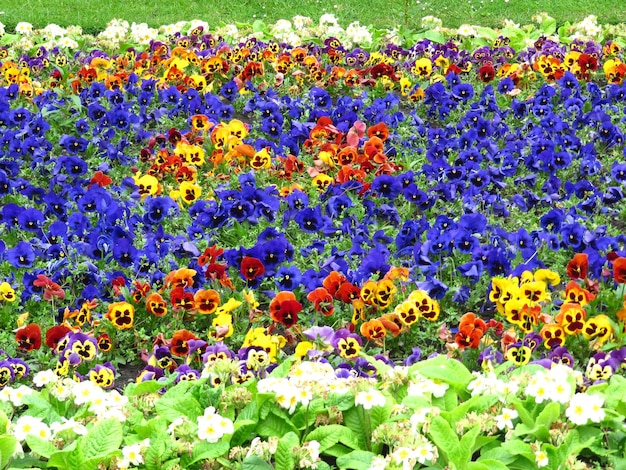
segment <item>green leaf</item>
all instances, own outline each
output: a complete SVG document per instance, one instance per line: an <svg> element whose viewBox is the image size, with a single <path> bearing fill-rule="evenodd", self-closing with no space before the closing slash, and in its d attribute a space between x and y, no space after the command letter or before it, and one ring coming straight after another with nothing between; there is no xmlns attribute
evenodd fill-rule
<svg viewBox="0 0 626 470"><path fill-rule="evenodd" d="M494 30L492 28L482 27L477 27L476 29L477 33L480 37L488 39L492 44L497 39L499 34Z"/></svg>
<svg viewBox="0 0 626 470"><path fill-rule="evenodd" d="M467 368L460 361L452 361L447 356L441 355L424 361L420 361L409 367L409 372L417 371L425 377L442 382L447 383L458 391L466 392L467 386L474 378Z"/></svg>
<svg viewBox="0 0 626 470"><path fill-rule="evenodd" d="M437 416L432 419L429 433L433 441L433 442L446 457L448 462L458 464L460 463L460 443L457 435L446 420L442 416Z"/></svg>
<svg viewBox="0 0 626 470"><path fill-rule="evenodd" d="M445 43L445 36L440 32L432 30L428 30L423 33L423 38L428 39L431 41L441 44Z"/></svg>
<svg viewBox="0 0 626 470"><path fill-rule="evenodd" d="M343 456L337 458L337 466L342 469L367 470L371 466L373 458L377 455L367 451L359 450L355 450Z"/></svg>
<svg viewBox="0 0 626 470"><path fill-rule="evenodd" d="M444 411L451 411L456 409L458 405L458 395L454 388L448 388L442 397L433 397L433 405ZM452 423L454 421L449 421Z"/></svg>
<svg viewBox="0 0 626 470"><path fill-rule="evenodd" d="M172 383L171 379L166 382L160 382L153 380L137 383L131 383L127 385L124 391L124 394L129 397L137 396L139 395L155 393Z"/></svg>
<svg viewBox="0 0 626 470"><path fill-rule="evenodd" d="M367 415L368 414L370 422L370 431L372 432L380 425L388 421L393 409L393 405L391 400L387 399L384 406L373 406L370 410L366 410Z"/></svg>
<svg viewBox="0 0 626 470"><path fill-rule="evenodd" d="M268 463L259 457L255 455L251 455L244 460L242 466L242 470L273 470L273 467Z"/></svg>
<svg viewBox="0 0 626 470"><path fill-rule="evenodd" d="M259 424L257 429L259 436L268 437L274 436L281 437L290 432L296 433L297 435L298 430L289 419L284 419L284 417L279 416L273 412L270 412L266 418L261 422Z"/></svg>
<svg viewBox="0 0 626 470"><path fill-rule="evenodd" d="M41 397L40 393L36 392L26 396L23 399L24 404L28 405L28 410L27 414L34 417L42 418L44 421L49 422L61 421L61 416L54 410L49 401Z"/></svg>
<svg viewBox="0 0 626 470"><path fill-rule="evenodd" d="M289 432L279 439L276 452L274 456L276 470L292 470L295 466L295 462L293 449L300 444L297 434L293 432Z"/></svg>
<svg viewBox="0 0 626 470"><path fill-rule="evenodd" d="M369 425L364 419L363 410L356 408L352 408L344 412L343 416L344 420L344 425L348 427L353 432L358 444L358 448L363 449L367 447L369 439L368 431Z"/></svg>
<svg viewBox="0 0 626 470"><path fill-rule="evenodd" d="M459 447L459 462L469 462L473 453L477 438L480 432L480 426L473 426L469 431L464 434L460 440Z"/></svg>
<svg viewBox="0 0 626 470"><path fill-rule="evenodd" d="M27 435L26 438L26 442L28 446L33 452L46 459L49 459L51 455L59 449L48 440L44 439L34 435Z"/></svg>
<svg viewBox="0 0 626 470"><path fill-rule="evenodd" d="M192 452L192 460L185 466L188 466L201 461L209 459L214 459L223 455L227 454L230 448L230 442L220 440L217 443L201 442L194 446Z"/></svg>
<svg viewBox="0 0 626 470"><path fill-rule="evenodd" d="M296 356L290 356L282 361L281 364L276 367L269 375L270 377L281 378L287 377L288 374L293 364L296 360Z"/></svg>
<svg viewBox="0 0 626 470"><path fill-rule="evenodd" d="M506 465L502 463L497 460L491 459L484 459L486 460L481 460L474 462L469 462L467 466L467 470L507 470L510 468Z"/></svg>
<svg viewBox="0 0 626 470"><path fill-rule="evenodd" d="M320 453L323 453L327 449L336 444L339 440L341 433L346 431L353 432L344 426L335 424L335 425L320 426L311 432L304 438L304 442L308 442L314 440L319 442L320 446Z"/></svg>
<svg viewBox="0 0 626 470"><path fill-rule="evenodd" d="M540 27L541 31L546 35L551 35L555 33L557 28L557 24L556 19L549 17L545 19L541 23Z"/></svg>
<svg viewBox="0 0 626 470"><path fill-rule="evenodd" d="M150 440L150 447L146 450L144 458L144 464L147 470L160 470L163 466L163 455L165 454L167 446L165 440L168 439L167 435L163 435Z"/></svg>
<svg viewBox="0 0 626 470"><path fill-rule="evenodd" d="M4 433L8 428L8 423L9 421L7 415L4 411L0 410L0 433Z"/></svg>
<svg viewBox="0 0 626 470"><path fill-rule="evenodd" d="M543 407L542 411L540 412L535 421L538 426L544 426L549 429L555 421L559 418L561 411L561 407L560 403L556 402L551 402Z"/></svg>
<svg viewBox="0 0 626 470"><path fill-rule="evenodd" d="M85 461L89 461L93 459L101 460L107 457L114 451L119 449L123 439L123 434L122 425L117 419L108 419L99 422L92 426L85 435L80 438L79 447Z"/></svg>
<svg viewBox="0 0 626 470"><path fill-rule="evenodd" d="M161 399L157 401L155 407L159 416L164 417L171 422L182 416L186 416L193 422L195 422L197 418L203 414L204 410L202 410L198 402L194 398L187 396L172 396L168 397L166 393Z"/></svg>
<svg viewBox="0 0 626 470"><path fill-rule="evenodd" d="M15 451L17 443L17 439L11 435L2 435L0 438L0 468L5 468L12 456Z"/></svg>

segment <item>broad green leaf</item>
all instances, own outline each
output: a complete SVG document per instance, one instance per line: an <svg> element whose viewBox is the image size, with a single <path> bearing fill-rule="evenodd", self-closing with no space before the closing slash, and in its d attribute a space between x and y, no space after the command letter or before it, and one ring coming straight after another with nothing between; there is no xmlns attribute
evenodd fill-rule
<svg viewBox="0 0 626 470"><path fill-rule="evenodd" d="M337 466L342 469L362 470L366 470L371 466L373 458L377 455L367 451L359 450L355 450L343 456L337 458Z"/></svg>
<svg viewBox="0 0 626 470"><path fill-rule="evenodd" d="M546 35L551 35L555 33L557 28L556 25L557 24L556 19L550 17L548 18L543 20L540 26L541 31Z"/></svg>
<svg viewBox="0 0 626 470"><path fill-rule="evenodd" d="M372 433L379 425L380 425L388 421L393 409L393 405L391 400L387 399L384 406L373 406L370 410L366 410L366 413L369 418L370 423L369 426Z"/></svg>
<svg viewBox="0 0 626 470"><path fill-rule="evenodd" d="M290 356L282 361L269 375L275 378L283 378L287 376L293 364L296 360L296 356Z"/></svg>
<svg viewBox="0 0 626 470"><path fill-rule="evenodd" d="M461 437L459 445L459 462L469 462L473 453L476 440L480 431L480 426L474 426Z"/></svg>
<svg viewBox="0 0 626 470"><path fill-rule="evenodd" d="M477 33L479 36L487 39L492 43L496 40L498 36L498 32L491 28L483 27L477 27L476 29Z"/></svg>
<svg viewBox="0 0 626 470"><path fill-rule="evenodd" d="M291 419L294 425L299 429L304 429L308 426L310 426L316 421L317 417L326 407L325 401L321 398L312 400L307 406L301 406Z"/></svg>
<svg viewBox="0 0 626 470"><path fill-rule="evenodd" d="M248 419L246 420L238 420L234 425L235 430L230 440L231 446L238 446L243 445L244 442L253 438L253 432L257 425L257 421Z"/></svg>
<svg viewBox="0 0 626 470"><path fill-rule="evenodd" d="M440 414L451 424L457 422L470 412L474 411L479 413L483 412L492 406L498 399L498 397L494 395L476 395L455 407L449 411L443 412Z"/></svg>
<svg viewBox="0 0 626 470"><path fill-rule="evenodd" d="M48 467L69 468L82 468L83 459L79 456L80 452L77 449L79 440L77 440L62 449L52 454L48 462Z"/></svg>
<svg viewBox="0 0 626 470"><path fill-rule="evenodd" d="M217 443L201 442L194 446L192 452L192 459L186 466L208 459L214 459L223 455L227 455L230 448L229 442L220 440Z"/></svg>
<svg viewBox="0 0 626 470"><path fill-rule="evenodd" d="M444 411L450 411L455 410L458 405L458 395L455 389L449 388L442 397L437 397L433 398L433 405Z"/></svg>
<svg viewBox="0 0 626 470"><path fill-rule="evenodd" d="M326 455L334 457L340 457L348 454L354 450L340 443L338 443L325 450L324 454Z"/></svg>
<svg viewBox="0 0 626 470"><path fill-rule="evenodd" d="M147 394L155 393L172 383L172 381L162 382L152 380L134 384L136 383L131 383L127 385L124 391L124 394L129 397Z"/></svg>
<svg viewBox="0 0 626 470"><path fill-rule="evenodd" d="M293 448L300 444L297 434L293 432L289 432L279 439L277 449L274 455L275 465L275 470L292 470L295 466L295 462Z"/></svg>
<svg viewBox="0 0 626 470"><path fill-rule="evenodd" d="M246 458L242 464L242 470L273 470L273 467L268 463L259 457L259 456L253 455Z"/></svg>
<svg viewBox="0 0 626 470"><path fill-rule="evenodd" d="M17 443L17 439L11 435L2 435L0 438L0 468L5 468L12 456L16 448Z"/></svg>
<svg viewBox="0 0 626 470"><path fill-rule="evenodd" d="M80 438L79 447L85 460L98 459L103 459L119 448L122 442L123 436L122 424L117 419L108 419L99 422L92 426L85 435Z"/></svg>
<svg viewBox="0 0 626 470"><path fill-rule="evenodd" d="M436 416L432 420L429 433L433 442L446 457L450 463L455 463L458 467L460 456L460 443L457 435L446 420L440 416Z"/></svg>
<svg viewBox="0 0 626 470"><path fill-rule="evenodd" d="M554 422L559 418L561 411L561 407L560 403L556 402L551 402L543 407L542 411L539 414L536 419L536 424L539 426L545 426L546 428L550 428Z"/></svg>
<svg viewBox="0 0 626 470"><path fill-rule="evenodd" d="M428 39L434 42L441 44L445 43L445 36L440 32L432 30L428 30L423 33L423 38Z"/></svg>
<svg viewBox="0 0 626 470"><path fill-rule="evenodd" d="M425 377L447 383L453 387L458 391L466 392L467 386L474 378L467 368L459 361L450 360L447 356L440 355L424 361L420 361L409 367L410 372L417 371Z"/></svg>
<svg viewBox="0 0 626 470"><path fill-rule="evenodd" d="M513 406L518 413L520 420L526 427L530 428L534 427L535 423L534 419L532 417L522 401L516 398L510 398L508 401L509 404Z"/></svg>
<svg viewBox="0 0 626 470"><path fill-rule="evenodd" d="M481 460L474 462L469 462L467 466L467 470L506 470L510 469L503 463L493 459L484 459L486 460Z"/></svg>
<svg viewBox="0 0 626 470"><path fill-rule="evenodd" d="M368 446L370 437L371 433L370 424L364 418L364 410L357 408L352 408L344 412L343 416L344 420L344 425L353 431L355 437L359 444L359 448L363 449Z"/></svg>
<svg viewBox="0 0 626 470"><path fill-rule="evenodd" d="M263 420L259 424L257 429L260 436L267 437L276 436L281 437L290 432L297 434L298 430L289 419L285 419L272 412Z"/></svg>
<svg viewBox="0 0 626 470"><path fill-rule="evenodd" d="M163 466L163 455L165 454L167 446L165 440L170 437L166 434L153 439L151 439L149 448L146 450L144 458L144 464L147 470L160 470Z"/></svg>
<svg viewBox="0 0 626 470"><path fill-rule="evenodd" d="M51 455L59 449L48 440L44 439L34 435L27 435L26 438L26 442L28 446L33 452L46 459L49 459Z"/></svg>
<svg viewBox="0 0 626 470"><path fill-rule="evenodd" d="M0 433L5 433L5 432L8 428L8 423L9 421L7 415L4 411L0 410Z"/></svg>
<svg viewBox="0 0 626 470"><path fill-rule="evenodd" d="M323 453L325 450L339 442L339 438L342 432L348 431L353 432L344 426L335 424L335 425L320 426L311 432L304 438L304 442L308 442L314 440L319 442L320 446L320 453Z"/></svg>
<svg viewBox="0 0 626 470"><path fill-rule="evenodd" d="M161 399L157 401L155 407L159 416L165 418L171 422L180 417L185 416L194 422L202 415L204 411L199 404L194 398L187 396L174 396L168 397L165 394Z"/></svg>
<svg viewBox="0 0 626 470"><path fill-rule="evenodd" d="M54 410L49 401L41 397L40 393L36 392L24 397L23 400L24 404L28 405L28 409L27 414L34 417L42 418L44 421L49 422L61 421L61 416Z"/></svg>

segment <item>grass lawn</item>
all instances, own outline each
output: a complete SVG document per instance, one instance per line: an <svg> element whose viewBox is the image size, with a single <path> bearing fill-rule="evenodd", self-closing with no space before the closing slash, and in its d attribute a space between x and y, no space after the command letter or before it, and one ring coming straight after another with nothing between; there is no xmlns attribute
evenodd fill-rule
<svg viewBox="0 0 626 470"><path fill-rule="evenodd" d="M146 0L139 2L121 0L3 0L0 5L0 21L11 31L19 21L31 22L37 29L53 22L62 26L74 24L81 25L87 33L101 31L112 18L119 18L138 23L144 22L154 26L198 18L209 22L212 27L225 23L240 22L249 23L259 18L270 24L281 18L289 19L295 15L305 15L317 20L323 13L333 13L344 26L355 20L379 28L391 28L401 23L406 23L410 26L418 24L421 17L431 15L441 18L447 27L457 27L464 22L492 27L500 26L503 19L508 18L519 23L528 23L534 13L545 11L560 22L576 22L591 14L597 15L600 23L618 23L624 20L622 6L613 0L591 0L584 2L573 0L412 0L406 3L402 0L371 0L367 2L354 0L305 0L294 2L285 0L251 1L212 0L208 2L196 0Z"/></svg>

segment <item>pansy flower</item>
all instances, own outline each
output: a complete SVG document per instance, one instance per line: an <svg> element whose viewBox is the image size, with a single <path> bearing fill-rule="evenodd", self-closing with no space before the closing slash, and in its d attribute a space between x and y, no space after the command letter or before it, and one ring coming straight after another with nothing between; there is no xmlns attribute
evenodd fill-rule
<svg viewBox="0 0 626 470"><path fill-rule="evenodd" d="M190 311L196 309L194 295L192 292L187 292L182 286L178 286L171 290L170 295L170 301L172 305L174 311L184 310L185 311Z"/></svg>
<svg viewBox="0 0 626 470"><path fill-rule="evenodd" d="M46 346L52 349L56 349L60 340L66 336L71 330L68 326L64 325L55 325L50 328L46 331L45 340Z"/></svg>
<svg viewBox="0 0 626 470"><path fill-rule="evenodd" d="M162 295L157 292L154 292L147 296L145 303L147 312L151 314L158 317L164 317L167 313L167 304Z"/></svg>
<svg viewBox="0 0 626 470"><path fill-rule="evenodd" d="M107 313L105 316L117 329L122 330L133 328L135 311L133 305L127 302L122 301L120 302L116 302L109 304Z"/></svg>
<svg viewBox="0 0 626 470"><path fill-rule="evenodd" d="M378 344L382 344L382 340L386 335L387 331L383 323L378 319L373 319L363 323L360 328L360 333L368 340L376 342Z"/></svg>
<svg viewBox="0 0 626 470"><path fill-rule="evenodd" d="M0 301L10 302L14 302L16 300L16 296L15 291L9 283L4 280L0 285Z"/></svg>
<svg viewBox="0 0 626 470"><path fill-rule="evenodd" d="M525 346L521 341L516 343L508 346L506 350L505 357L506 360L512 361L515 365L520 366L528 364L530 362L532 351L528 346Z"/></svg>
<svg viewBox="0 0 626 470"><path fill-rule="evenodd" d="M116 370L114 366L110 362L106 362L101 365L99 364L89 371L88 376L90 381L95 384L104 389L111 389L114 385Z"/></svg>
<svg viewBox="0 0 626 470"><path fill-rule="evenodd" d="M614 259L612 263L613 273L613 279L619 284L626 284L626 257L619 257Z"/></svg>
<svg viewBox="0 0 626 470"><path fill-rule="evenodd" d="M314 309L319 312L326 316L330 316L334 313L333 299L334 299L330 292L324 287L319 287L308 293L307 296L307 300L314 303Z"/></svg>
<svg viewBox="0 0 626 470"><path fill-rule="evenodd" d="M588 254L584 253L578 253L567 263L567 273L571 280L579 279L586 279L589 263L589 259Z"/></svg>
<svg viewBox="0 0 626 470"><path fill-rule="evenodd" d="M188 355L190 351L190 347L189 342L193 340L198 340L197 336L191 332L185 329L183 329L175 332L171 339L170 350L172 355L180 357L183 357Z"/></svg>
<svg viewBox="0 0 626 470"><path fill-rule="evenodd" d="M459 325L459 330L455 337L455 341L459 348L477 348L483 335L487 328L484 321L471 312L469 312L462 316Z"/></svg>
<svg viewBox="0 0 626 470"><path fill-rule="evenodd" d="M576 334L582 331L585 324L586 316L586 312L580 303L565 303L561 305L559 314L555 318L556 322L560 325L567 334L571 335Z"/></svg>
<svg viewBox="0 0 626 470"><path fill-rule="evenodd" d="M210 314L216 311L220 304L220 297L218 292L212 289L205 290L199 289L194 295L194 300L195 306L199 313L204 314Z"/></svg>
<svg viewBox="0 0 626 470"><path fill-rule="evenodd" d="M112 350L113 348L113 341L112 341L110 336L106 333L102 333L97 338L96 337L98 350L102 352L108 352Z"/></svg>
<svg viewBox="0 0 626 470"><path fill-rule="evenodd" d="M9 360L2 360L0 363L0 388L4 387L15 379L14 371Z"/></svg>
<svg viewBox="0 0 626 470"><path fill-rule="evenodd" d="M302 310L302 306L293 293L289 291L280 291L271 301L269 307L271 320L282 324L287 328L289 328L298 322L298 313Z"/></svg>
<svg viewBox="0 0 626 470"><path fill-rule="evenodd" d="M248 256L244 256L241 260L240 268L240 272L243 278L244 279L249 282L255 280L263 275L265 271L265 267L260 259L254 257Z"/></svg>
<svg viewBox="0 0 626 470"><path fill-rule="evenodd" d="M583 336L588 340L597 340L599 344L603 344L610 339L613 333L613 328L609 317L603 314L599 314L587 319L582 329Z"/></svg>
<svg viewBox="0 0 626 470"><path fill-rule="evenodd" d="M362 341L360 336L352 333L348 330L343 328L336 331L331 340L331 345L335 348L337 352L343 359L352 360L357 358L361 350Z"/></svg>
<svg viewBox="0 0 626 470"><path fill-rule="evenodd" d="M40 349L42 341L42 334L40 326L34 322L28 325L20 328L16 331L15 337L17 344L17 346L20 351L27 352Z"/></svg>
<svg viewBox="0 0 626 470"><path fill-rule="evenodd" d="M75 354L78 358L78 363L85 361L91 361L96 357L98 350L96 339L82 332L75 332L68 335L68 342L66 346L63 350L64 355L70 355ZM74 359L70 358L70 362L74 362Z"/></svg>
<svg viewBox="0 0 626 470"><path fill-rule="evenodd" d="M544 346L548 349L556 348L556 347L564 345L566 339L566 335L565 331L562 326L556 323L550 323L544 325L541 330L540 334L544 341Z"/></svg>

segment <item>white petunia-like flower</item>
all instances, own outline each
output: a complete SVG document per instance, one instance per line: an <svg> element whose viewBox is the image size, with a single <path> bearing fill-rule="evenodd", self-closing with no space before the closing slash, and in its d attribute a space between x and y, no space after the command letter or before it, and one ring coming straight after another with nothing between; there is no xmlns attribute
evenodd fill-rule
<svg viewBox="0 0 626 470"><path fill-rule="evenodd" d="M66 430L70 430L77 435L85 435L87 432L87 428L83 424L76 421L73 417L69 419L62 417L62 422L55 422L51 423L50 428L54 436Z"/></svg>
<svg viewBox="0 0 626 470"><path fill-rule="evenodd" d="M385 396L379 391L375 389L371 388L366 391L362 391L357 394L355 398L355 405L362 405L364 409L368 410L375 406L385 406L386 402Z"/></svg>
<svg viewBox="0 0 626 470"><path fill-rule="evenodd" d="M41 418L38 418L30 416L21 416L13 426L13 436L19 441L23 441L29 435L34 435L43 439L49 439L51 436L51 431L47 424L44 423Z"/></svg>
<svg viewBox="0 0 626 470"><path fill-rule="evenodd" d="M15 389L10 389L9 395L10 393L10 400L15 407L23 406L23 398L30 395L34 392L31 388L25 385L21 385Z"/></svg>
<svg viewBox="0 0 626 470"><path fill-rule="evenodd" d="M433 461L436 457L435 453L436 449L434 445L429 441L425 441L416 448L415 452L417 461L421 464L425 464L426 461Z"/></svg>
<svg viewBox="0 0 626 470"><path fill-rule="evenodd" d="M573 424L580 425L584 425L591 421L597 423L601 422L605 416L605 411L602 407L604 403L604 398L600 395L596 394L576 393L569 402L569 405L565 412L566 416Z"/></svg>
<svg viewBox="0 0 626 470"><path fill-rule="evenodd" d="M538 469L546 466L549 464L549 460L547 454L542 450L538 450L533 454L535 454L535 458Z"/></svg>
<svg viewBox="0 0 626 470"><path fill-rule="evenodd" d="M210 443L218 442L221 437L226 434L232 434L234 431L234 425L230 419L223 417L216 413L214 407L208 407L205 411L204 415L197 418L198 428L198 436L201 440L205 440Z"/></svg>
<svg viewBox="0 0 626 470"><path fill-rule="evenodd" d="M55 383L58 381L58 377L53 370L47 369L49 370L38 371L33 377L33 383L36 387L40 388L50 383Z"/></svg>
<svg viewBox="0 0 626 470"><path fill-rule="evenodd" d="M513 429L513 424L512 420L518 418L518 412L514 409L507 408L503 408L500 415L496 416L495 421L496 419L496 425L498 429L502 430L506 428Z"/></svg>
<svg viewBox="0 0 626 470"><path fill-rule="evenodd" d="M25 22L20 22L16 24L15 30L16 32L22 35L28 35L32 34L33 30L33 26L31 23Z"/></svg>

